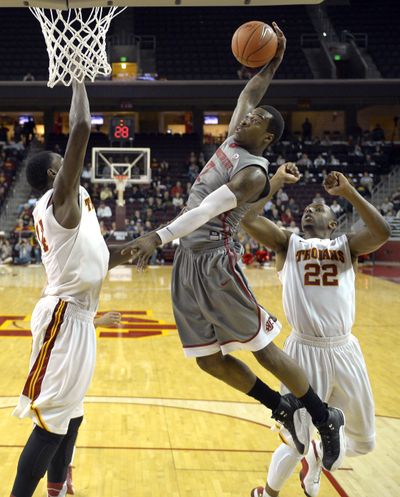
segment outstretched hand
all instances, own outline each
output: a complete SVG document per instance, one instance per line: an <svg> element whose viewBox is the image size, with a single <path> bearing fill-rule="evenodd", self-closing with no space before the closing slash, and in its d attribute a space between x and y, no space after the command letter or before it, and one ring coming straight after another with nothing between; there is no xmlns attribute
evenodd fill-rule
<svg viewBox="0 0 400 497"><path fill-rule="evenodd" d="M342 173L335 171L331 172L325 179L323 185L326 191L331 195L346 197L350 193L353 188L346 177Z"/></svg>
<svg viewBox="0 0 400 497"><path fill-rule="evenodd" d="M121 251L121 254L124 255L128 254L137 261L137 269L140 271L144 270L147 266L149 259L159 245L161 245L161 241L160 238L155 231L153 231L140 237L135 240Z"/></svg>
<svg viewBox="0 0 400 497"><path fill-rule="evenodd" d="M274 23L273 21L272 26L277 36L278 43L276 52L274 57L269 64L269 68L270 68L274 71L276 71L281 63L282 62L286 47L286 39L284 34L275 21Z"/></svg>

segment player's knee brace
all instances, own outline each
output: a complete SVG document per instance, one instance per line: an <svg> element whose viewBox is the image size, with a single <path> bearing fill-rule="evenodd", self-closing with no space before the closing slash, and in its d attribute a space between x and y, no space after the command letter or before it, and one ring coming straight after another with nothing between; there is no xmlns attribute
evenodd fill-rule
<svg viewBox="0 0 400 497"><path fill-rule="evenodd" d="M37 426L34 429L26 446L20 457L18 465L18 473L29 475L29 477L40 479L44 476L51 461L58 447L65 436L51 433Z"/></svg>

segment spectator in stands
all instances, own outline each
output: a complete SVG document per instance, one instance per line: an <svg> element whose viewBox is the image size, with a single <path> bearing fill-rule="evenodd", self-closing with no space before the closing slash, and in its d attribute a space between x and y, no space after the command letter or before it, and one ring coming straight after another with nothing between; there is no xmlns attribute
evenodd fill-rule
<svg viewBox="0 0 400 497"><path fill-rule="evenodd" d="M288 226L294 221L291 211L289 208L287 208L282 212L281 216L281 220L283 224L283 225Z"/></svg>
<svg viewBox="0 0 400 497"><path fill-rule="evenodd" d="M355 144L353 154L358 157L363 157L364 155L361 146L359 144Z"/></svg>
<svg viewBox="0 0 400 497"><path fill-rule="evenodd" d="M372 130L371 135L371 140L374 141L385 141L385 137L384 130L382 129L380 124L376 124L375 128Z"/></svg>
<svg viewBox="0 0 400 497"><path fill-rule="evenodd" d="M291 224L284 229L287 229L289 231L293 232L293 233L298 235L300 232L300 231L294 220L293 219L290 223Z"/></svg>
<svg viewBox="0 0 400 497"><path fill-rule="evenodd" d="M154 211L157 212L162 212L164 211L163 200L162 198L158 197L156 197L155 202Z"/></svg>
<svg viewBox="0 0 400 497"><path fill-rule="evenodd" d="M287 204L289 200L289 198L286 192L281 188L282 189L279 189L276 195L277 200L279 200L281 204Z"/></svg>
<svg viewBox="0 0 400 497"><path fill-rule="evenodd" d="M175 193L180 193L180 195L183 195L183 190L182 185L180 181L177 181L175 185L171 188L170 193L171 197L173 197L177 194Z"/></svg>
<svg viewBox="0 0 400 497"><path fill-rule="evenodd" d="M278 154L278 155L275 162L278 167L282 165L282 164L286 162L286 158L285 160L284 157L280 154Z"/></svg>
<svg viewBox="0 0 400 497"><path fill-rule="evenodd" d="M99 222L100 228L101 233L104 239L107 239L109 236L109 231L104 221L100 220Z"/></svg>
<svg viewBox="0 0 400 497"><path fill-rule="evenodd" d="M389 197L385 197L384 201L382 203L379 208L382 215L386 216L393 208L393 204L390 200Z"/></svg>
<svg viewBox="0 0 400 497"><path fill-rule="evenodd" d="M16 258L14 259L14 263L18 265L25 265L30 264L31 260L31 246L28 239L24 238L20 236L16 245L15 246L15 250L17 254Z"/></svg>
<svg viewBox="0 0 400 497"><path fill-rule="evenodd" d="M178 191L173 198L172 201L173 206L177 209L181 209L183 207L184 201L183 197L182 196Z"/></svg>
<svg viewBox="0 0 400 497"><path fill-rule="evenodd" d="M12 248L10 243L6 237L5 236L5 232L1 230L0 235L0 264L7 264L12 262Z"/></svg>
<svg viewBox="0 0 400 497"><path fill-rule="evenodd" d="M103 201L114 198L113 197L113 193L112 190L109 185L105 185L100 192L100 200Z"/></svg>
<svg viewBox="0 0 400 497"><path fill-rule="evenodd" d="M331 209L337 217L343 212L343 210L341 206L337 201L338 200L333 200L332 204L330 207Z"/></svg>
<svg viewBox="0 0 400 497"><path fill-rule="evenodd" d="M312 137L312 125L308 118L305 118L305 120L302 125L302 140L305 141L311 141Z"/></svg>
<svg viewBox="0 0 400 497"><path fill-rule="evenodd" d="M289 197L288 207L291 211L294 216L300 215L299 214L300 212L299 205L298 205L293 197L291 197L290 199Z"/></svg>
<svg viewBox="0 0 400 497"><path fill-rule="evenodd" d="M323 155L319 154L318 155L314 160L314 166L320 168L318 167L322 167L326 165L326 160L321 156Z"/></svg>
<svg viewBox="0 0 400 497"><path fill-rule="evenodd" d="M92 177L92 173L91 169L92 167L90 162L84 166L84 167L82 171L81 178L84 179L90 180Z"/></svg>
<svg viewBox="0 0 400 497"><path fill-rule="evenodd" d="M110 207L103 202L101 202L97 210L97 215L99 219L108 219L112 217L112 211Z"/></svg>
<svg viewBox="0 0 400 497"><path fill-rule="evenodd" d="M366 154L364 159L365 165L369 166L373 166L376 165L376 162L375 162L370 154Z"/></svg>
<svg viewBox="0 0 400 497"><path fill-rule="evenodd" d="M24 124L22 130L22 134L25 138L25 146L28 146L35 136L35 132L36 126L33 116L29 116L27 121Z"/></svg>
<svg viewBox="0 0 400 497"><path fill-rule="evenodd" d="M188 178L192 184L197 177L199 173L199 166L195 163L193 163L189 165L188 174Z"/></svg>
<svg viewBox="0 0 400 497"><path fill-rule="evenodd" d="M163 159L160 164L160 171L163 172L167 172L169 168L169 163L164 159Z"/></svg>
<svg viewBox="0 0 400 497"><path fill-rule="evenodd" d="M0 130L0 143L6 144L8 141L8 133L9 129L2 124L1 123Z"/></svg>
<svg viewBox="0 0 400 497"><path fill-rule="evenodd" d="M370 194L372 193L372 189L374 184L373 179L370 174L366 171L365 171L360 179L360 185L364 190Z"/></svg>
<svg viewBox="0 0 400 497"><path fill-rule="evenodd" d="M399 188L392 194L391 198L391 202L393 203L394 210L397 211L400 209L400 188Z"/></svg>
<svg viewBox="0 0 400 497"><path fill-rule="evenodd" d="M307 153L303 153L301 156L301 158L296 162L297 166L299 166L309 168L312 166L312 162L309 158Z"/></svg>
<svg viewBox="0 0 400 497"><path fill-rule="evenodd" d="M323 204L325 204L325 200L321 195L320 193L316 193L315 197L313 198L312 203Z"/></svg>
<svg viewBox="0 0 400 497"><path fill-rule="evenodd" d="M31 72L28 72L28 73L24 75L23 80L24 81L35 81L35 78Z"/></svg>
<svg viewBox="0 0 400 497"><path fill-rule="evenodd" d="M331 154L328 160L328 164L331 166L340 165L340 161L332 154Z"/></svg>

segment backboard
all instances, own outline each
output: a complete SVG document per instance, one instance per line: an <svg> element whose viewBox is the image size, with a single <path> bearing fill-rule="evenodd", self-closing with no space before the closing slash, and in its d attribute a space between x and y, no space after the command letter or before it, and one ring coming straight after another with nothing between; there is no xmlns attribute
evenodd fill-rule
<svg viewBox="0 0 400 497"><path fill-rule="evenodd" d="M151 182L151 173L150 162L151 152L150 148L122 148L110 147L104 148L94 147L92 150L92 181L96 183L105 183L116 182L120 176L126 177L126 182L136 184L147 184Z"/></svg>

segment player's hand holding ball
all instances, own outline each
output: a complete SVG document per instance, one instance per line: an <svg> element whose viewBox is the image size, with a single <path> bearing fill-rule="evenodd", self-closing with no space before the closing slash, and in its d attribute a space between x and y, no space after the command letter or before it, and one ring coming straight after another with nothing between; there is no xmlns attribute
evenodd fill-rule
<svg viewBox="0 0 400 497"><path fill-rule="evenodd" d="M323 185L326 191L331 195L341 196L345 197L353 191L353 188L346 177L342 173L335 171L331 172L325 179Z"/></svg>
<svg viewBox="0 0 400 497"><path fill-rule="evenodd" d="M272 71L276 71L282 61L286 46L286 39L283 33L274 21L272 27L265 23L260 21L250 21L240 26L235 32L232 38L231 46L233 54L238 61L245 66L255 68L268 64Z"/></svg>

